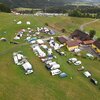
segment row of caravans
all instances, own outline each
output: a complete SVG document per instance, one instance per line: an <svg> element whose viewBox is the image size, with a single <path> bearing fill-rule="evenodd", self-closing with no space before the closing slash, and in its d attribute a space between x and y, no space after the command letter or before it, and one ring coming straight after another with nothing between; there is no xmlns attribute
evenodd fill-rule
<svg viewBox="0 0 100 100"><path fill-rule="evenodd" d="M57 75L61 73L61 72L60 68L59 70L60 66L58 63L52 61L53 57L50 57L50 55L54 55L51 53L53 53L51 48L48 48L45 44L41 44L41 46L38 42L38 44L34 45L31 46L36 55L41 59L41 61L45 63L46 68L50 70L52 76L53 75ZM44 50L47 51L47 55L44 51L40 48L46 49ZM48 55L49 55L49 56L48 57Z"/></svg>
<svg viewBox="0 0 100 100"><path fill-rule="evenodd" d="M13 55L14 62L16 65L20 65L22 68L23 66L23 68L25 71L26 76L28 74L34 73L33 72L32 65L27 61L26 57L21 54L18 52L14 52Z"/></svg>
<svg viewBox="0 0 100 100"><path fill-rule="evenodd" d="M27 39L28 42L33 44L32 45L31 47L33 51L36 55L37 56L41 59L41 61L45 63L46 69L47 67L50 71L52 75L56 75L61 73L60 66L60 65L55 62L51 61L54 57L55 58L57 57L53 55L52 49L56 50L61 48L63 45L59 45L59 44L55 42L53 36L52 38L51 36L50 41L49 43L51 48L49 48L47 47L49 46L45 45L45 41L42 39L28 38ZM48 31L47 28L37 28L38 33L39 32L44 30L47 31ZM46 52L47 53L44 52L45 50ZM34 44L33 42L34 40Z"/></svg>

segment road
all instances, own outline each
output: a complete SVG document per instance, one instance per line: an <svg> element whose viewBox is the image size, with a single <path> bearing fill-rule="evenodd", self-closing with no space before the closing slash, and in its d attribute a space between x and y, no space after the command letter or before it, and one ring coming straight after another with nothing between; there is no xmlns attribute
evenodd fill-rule
<svg viewBox="0 0 100 100"><path fill-rule="evenodd" d="M83 31L86 26L88 25L96 22L100 20L99 19L95 19L95 20L82 24L79 29Z"/></svg>

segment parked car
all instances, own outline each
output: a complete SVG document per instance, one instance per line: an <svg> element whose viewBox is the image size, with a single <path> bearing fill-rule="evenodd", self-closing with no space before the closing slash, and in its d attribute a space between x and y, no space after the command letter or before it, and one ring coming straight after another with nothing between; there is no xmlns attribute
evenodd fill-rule
<svg viewBox="0 0 100 100"><path fill-rule="evenodd" d="M87 78L91 76L91 73L88 71L86 71L83 73Z"/></svg>
<svg viewBox="0 0 100 100"><path fill-rule="evenodd" d="M62 56L65 56L65 53L59 50L56 50L57 53Z"/></svg>
<svg viewBox="0 0 100 100"><path fill-rule="evenodd" d="M81 65L81 61L77 61L73 63L75 64L73 65L77 65L75 66Z"/></svg>
<svg viewBox="0 0 100 100"><path fill-rule="evenodd" d="M98 83L98 81L96 79L92 78L90 80L93 84L97 85Z"/></svg>
<svg viewBox="0 0 100 100"><path fill-rule="evenodd" d="M77 60L77 58L69 58L67 62L70 63L75 63Z"/></svg>
<svg viewBox="0 0 100 100"><path fill-rule="evenodd" d="M87 52L86 56L91 59L95 58L94 57L92 54L88 53Z"/></svg>
<svg viewBox="0 0 100 100"><path fill-rule="evenodd" d="M20 42L10 41L10 44L18 44Z"/></svg>
<svg viewBox="0 0 100 100"><path fill-rule="evenodd" d="M52 69L51 74L54 75L52 76L57 75L61 73L61 70L57 69L53 70Z"/></svg>
<svg viewBox="0 0 100 100"><path fill-rule="evenodd" d="M81 67L76 70L80 71L83 71L84 70L84 66Z"/></svg>
<svg viewBox="0 0 100 100"><path fill-rule="evenodd" d="M62 78L64 78L68 76L66 73L62 72L59 76Z"/></svg>

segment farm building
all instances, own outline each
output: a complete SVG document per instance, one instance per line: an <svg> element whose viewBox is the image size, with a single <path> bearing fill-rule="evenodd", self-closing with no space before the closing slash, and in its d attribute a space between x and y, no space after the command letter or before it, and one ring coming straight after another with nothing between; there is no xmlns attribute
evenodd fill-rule
<svg viewBox="0 0 100 100"><path fill-rule="evenodd" d="M63 44L64 43L66 43L67 39L66 37L62 36L63 37L58 37L58 41Z"/></svg>
<svg viewBox="0 0 100 100"><path fill-rule="evenodd" d="M94 40L87 40L82 42L84 43L82 44L89 45L93 44Z"/></svg>
<svg viewBox="0 0 100 100"><path fill-rule="evenodd" d="M100 40L96 40L92 45L92 48L98 53L100 53Z"/></svg>
<svg viewBox="0 0 100 100"><path fill-rule="evenodd" d="M68 41L66 42L67 48L70 52L71 51L78 48L80 43L78 41L72 40L74 41Z"/></svg>
<svg viewBox="0 0 100 100"><path fill-rule="evenodd" d="M83 41L91 40L89 35L84 32L79 30L75 30L71 35L72 40L73 39L77 39Z"/></svg>

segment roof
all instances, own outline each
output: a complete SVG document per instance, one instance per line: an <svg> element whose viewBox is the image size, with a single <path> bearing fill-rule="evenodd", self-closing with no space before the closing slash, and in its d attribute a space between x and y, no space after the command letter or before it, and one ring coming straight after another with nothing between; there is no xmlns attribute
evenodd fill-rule
<svg viewBox="0 0 100 100"><path fill-rule="evenodd" d="M86 40L88 41L83 41L84 44L91 44L95 41L91 40Z"/></svg>
<svg viewBox="0 0 100 100"><path fill-rule="evenodd" d="M75 41L68 41L65 43L69 46L68 47L78 46L79 44L79 42Z"/></svg>
<svg viewBox="0 0 100 100"><path fill-rule="evenodd" d="M93 44L99 49L100 49L100 40L96 40Z"/></svg>
<svg viewBox="0 0 100 100"><path fill-rule="evenodd" d="M90 77L91 75L91 73L87 71L86 70L83 74L87 77Z"/></svg>
<svg viewBox="0 0 100 100"><path fill-rule="evenodd" d="M32 69L32 65L28 62L26 62L22 65L25 70L31 69L30 70Z"/></svg>
<svg viewBox="0 0 100 100"><path fill-rule="evenodd" d="M76 41L80 44L82 43L82 41L77 39Z"/></svg>
<svg viewBox="0 0 100 100"><path fill-rule="evenodd" d="M67 39L64 37L58 37L59 42L62 43L66 43Z"/></svg>
<svg viewBox="0 0 100 100"><path fill-rule="evenodd" d="M74 31L71 35L72 38L76 38L82 41L89 40L90 40L90 36L84 32L80 30L79 31L78 29Z"/></svg>

